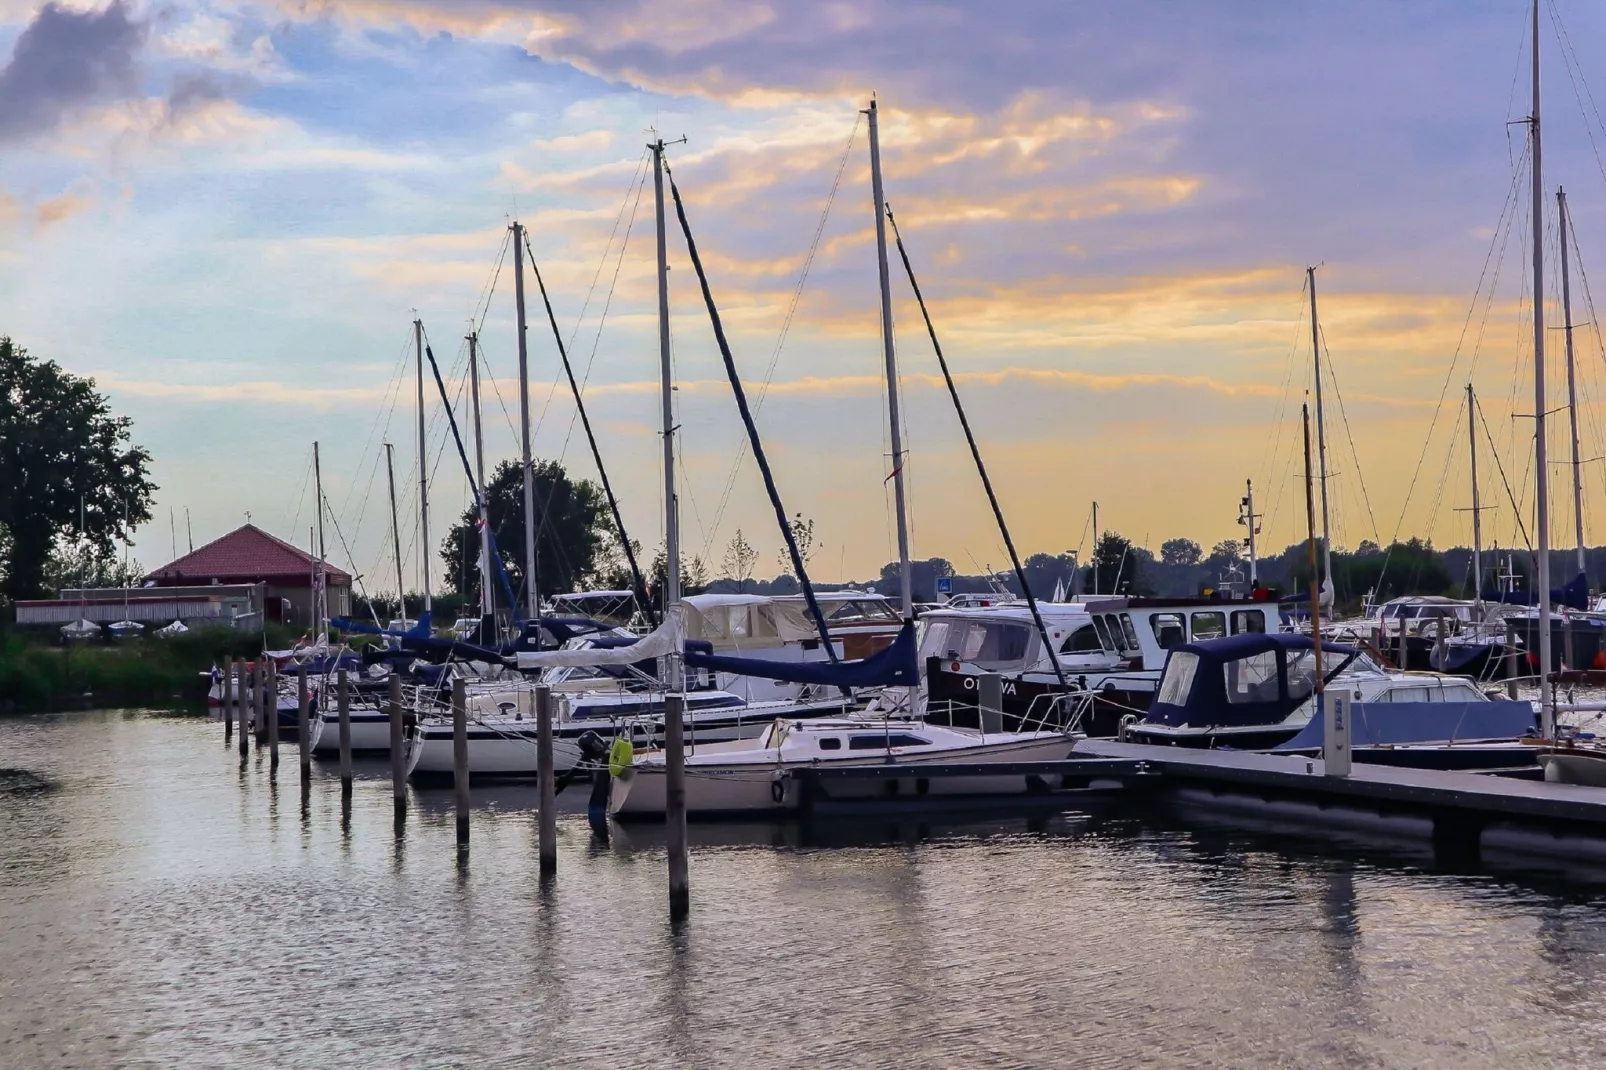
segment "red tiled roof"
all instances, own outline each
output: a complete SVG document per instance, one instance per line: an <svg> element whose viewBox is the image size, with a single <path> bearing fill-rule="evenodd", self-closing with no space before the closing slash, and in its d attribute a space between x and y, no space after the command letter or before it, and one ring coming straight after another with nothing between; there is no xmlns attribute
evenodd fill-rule
<svg viewBox="0 0 1606 1070"><path fill-rule="evenodd" d="M287 580L293 582L308 582L316 560L308 553L250 524L247 524L148 574L150 578L161 580L199 580L204 582L212 578L248 577L254 581ZM326 576L331 584L350 584L350 575L326 562Z"/></svg>

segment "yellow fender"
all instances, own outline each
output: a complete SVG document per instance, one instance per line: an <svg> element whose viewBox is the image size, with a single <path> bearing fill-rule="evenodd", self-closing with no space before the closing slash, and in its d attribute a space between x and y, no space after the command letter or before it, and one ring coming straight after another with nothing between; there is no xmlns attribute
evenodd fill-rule
<svg viewBox="0 0 1606 1070"><path fill-rule="evenodd" d="M617 736L610 747L609 756L609 771L612 776L618 777L633 764L633 746L630 740L623 736Z"/></svg>

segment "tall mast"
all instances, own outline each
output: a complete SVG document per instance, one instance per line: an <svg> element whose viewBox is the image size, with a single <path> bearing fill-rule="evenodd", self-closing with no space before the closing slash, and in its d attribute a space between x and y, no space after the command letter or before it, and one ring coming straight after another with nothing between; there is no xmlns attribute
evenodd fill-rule
<svg viewBox="0 0 1606 1070"><path fill-rule="evenodd" d="M1558 228L1560 239L1560 251L1569 415L1570 422L1573 499L1578 571L1583 574L1586 570L1586 550L1584 530L1582 492L1580 446L1574 357L1573 326L1571 319L1568 232L1570 228L1570 217L1564 191L1558 186Z"/></svg>
<svg viewBox="0 0 1606 1070"><path fill-rule="evenodd" d="M673 374L670 341L668 275L663 174L664 143L660 138L650 146L653 153L654 166L656 239L662 419L666 573L664 582L663 605L666 617L680 599L680 556L674 456ZM680 666L680 653L678 649L666 658L666 681L671 689L677 692L683 689Z"/></svg>
<svg viewBox="0 0 1606 1070"><path fill-rule="evenodd" d="M906 621L912 619L911 571L907 529L907 515L898 377L896 364L887 251L884 198L879 145L877 103L873 98L867 110L869 144L881 304L881 321L887 390L899 559L902 615Z"/></svg>
<svg viewBox="0 0 1606 1070"><path fill-rule="evenodd" d="M1247 526L1248 532L1247 538L1249 559L1249 581L1252 592L1258 585L1257 528L1259 518L1254 509L1252 480L1246 480L1246 495L1242 503L1244 515L1239 519Z"/></svg>
<svg viewBox="0 0 1606 1070"><path fill-rule="evenodd" d="M1466 389L1467 395L1469 430L1469 449L1471 482L1473 542L1473 552L1472 561L1474 577L1474 596L1476 601L1481 602L1481 509L1477 465L1477 443L1475 422L1476 404L1473 384L1469 382Z"/></svg>
<svg viewBox="0 0 1606 1070"><path fill-rule="evenodd" d="M1314 504L1312 494L1312 481L1310 415L1308 405L1302 407L1305 494L1307 509L1307 549L1311 576L1309 585L1311 633L1315 674L1314 690L1319 696L1324 689L1324 678L1322 657L1319 594L1319 583L1316 569L1317 561L1315 545L1316 533Z"/></svg>
<svg viewBox="0 0 1606 1070"><path fill-rule="evenodd" d="M1092 504L1092 540L1093 544L1091 556L1092 560L1092 579L1093 589L1091 593L1095 595L1099 594L1099 571L1098 556L1100 541L1100 533L1098 519L1098 504L1096 500Z"/></svg>
<svg viewBox="0 0 1606 1070"><path fill-rule="evenodd" d="M530 417L523 260L523 227L516 220L512 225L515 260L515 289L523 477L523 503L525 538L525 582L528 619L539 620L539 604L533 474Z"/></svg>
<svg viewBox="0 0 1606 1070"><path fill-rule="evenodd" d="M432 604L429 562L430 544L428 517L428 473L424 397L422 320L414 319L417 392L418 452L420 491L419 507L420 511L421 544L420 552L423 588L423 612L431 612Z"/></svg>
<svg viewBox="0 0 1606 1070"><path fill-rule="evenodd" d="M1539 0L1534 0L1532 11L1532 113L1530 119L1532 168L1531 197L1533 274L1532 287L1533 309L1535 405L1535 450L1538 632L1542 735L1546 738L1554 737L1554 702L1549 685L1551 666L1551 595L1546 417L1543 257L1543 209L1539 37Z"/></svg>
<svg viewBox="0 0 1606 1070"><path fill-rule="evenodd" d="M327 580L324 517L324 498L321 485L321 464L319 443L314 441L315 492L317 500L317 540L316 603L319 627L323 633L327 632L328 611L327 598Z"/></svg>
<svg viewBox="0 0 1606 1070"><path fill-rule="evenodd" d="M1331 546L1329 519L1327 459L1325 444L1325 426L1321 361L1321 351L1314 270L1314 266L1306 268L1311 312L1311 324L1314 366L1317 446L1321 509L1323 560L1323 576L1331 583L1332 573Z"/></svg>
<svg viewBox="0 0 1606 1070"><path fill-rule="evenodd" d="M399 520L396 498L393 463L393 445L386 441L385 445L387 476L392 524L392 534L397 586L398 608L398 618L405 621L405 590L401 546L399 532Z"/></svg>
<svg viewBox="0 0 1606 1070"><path fill-rule="evenodd" d="M476 459L476 479L479 489L479 501L480 556L479 563L481 596L479 615L482 621L494 613L494 598L492 584L487 494L484 471L484 453L477 342L477 333L472 332L467 336L469 355L471 397L473 412L473 429Z"/></svg>

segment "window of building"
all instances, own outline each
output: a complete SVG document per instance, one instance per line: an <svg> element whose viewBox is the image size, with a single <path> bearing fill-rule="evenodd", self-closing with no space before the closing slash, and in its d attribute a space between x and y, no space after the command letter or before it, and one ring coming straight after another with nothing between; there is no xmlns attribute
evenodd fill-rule
<svg viewBox="0 0 1606 1070"><path fill-rule="evenodd" d="M1170 650L1185 643L1187 639L1186 623L1181 613L1156 613L1150 617L1151 629L1161 649Z"/></svg>
<svg viewBox="0 0 1606 1070"><path fill-rule="evenodd" d="M1224 666L1227 701L1233 704L1268 702L1276 701L1281 697L1280 690L1277 655L1275 651L1264 651L1229 663Z"/></svg>
<svg viewBox="0 0 1606 1070"><path fill-rule="evenodd" d="M1200 640L1220 638L1227 634L1226 615L1220 611L1208 611L1191 613L1192 640Z"/></svg>
<svg viewBox="0 0 1606 1070"><path fill-rule="evenodd" d="M1231 617L1232 625L1232 634L1263 634L1266 630L1264 610L1238 610L1233 612Z"/></svg>

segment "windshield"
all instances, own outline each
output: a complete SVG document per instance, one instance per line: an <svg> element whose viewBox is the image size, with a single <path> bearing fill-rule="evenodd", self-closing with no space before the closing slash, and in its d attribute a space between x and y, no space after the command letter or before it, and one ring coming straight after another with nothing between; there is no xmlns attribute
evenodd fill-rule
<svg viewBox="0 0 1606 1070"><path fill-rule="evenodd" d="M1186 651L1173 651L1169 657L1156 701L1160 703L1180 706L1186 704L1199 663L1199 655Z"/></svg>
<svg viewBox="0 0 1606 1070"><path fill-rule="evenodd" d="M860 601L856 600L842 603L828 612L828 619L834 623L877 622L895 622L899 620L898 614L888 602L878 599Z"/></svg>

